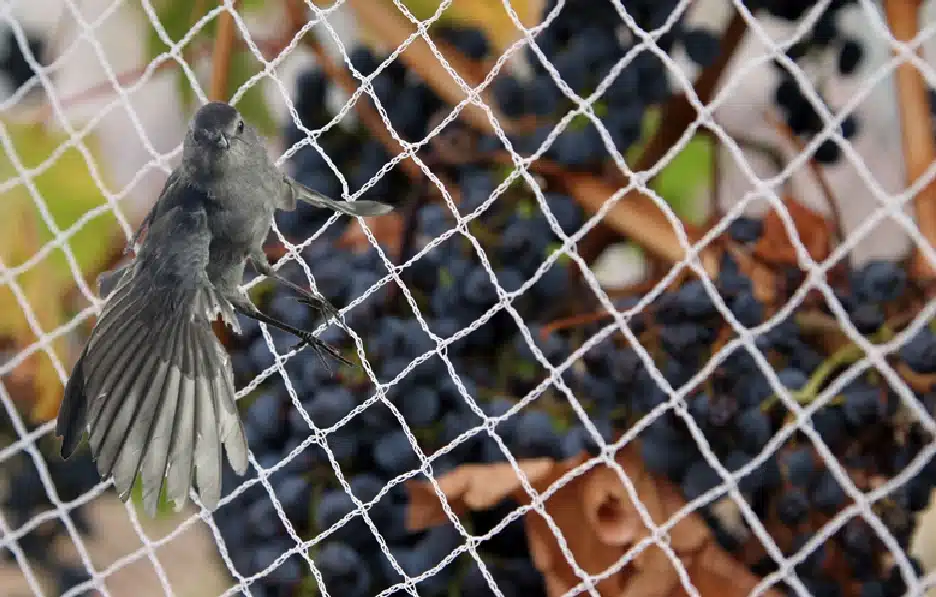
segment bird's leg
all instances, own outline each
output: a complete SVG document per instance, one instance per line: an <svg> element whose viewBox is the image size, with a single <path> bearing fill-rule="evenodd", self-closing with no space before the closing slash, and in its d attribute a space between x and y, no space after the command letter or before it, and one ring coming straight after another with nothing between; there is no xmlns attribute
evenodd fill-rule
<svg viewBox="0 0 936 597"><path fill-rule="evenodd" d="M250 257L252 263L257 271L261 274L276 280L290 288L300 296L299 300L304 303L316 309L325 316L326 320L333 319L340 324L339 311L328 301L323 297L316 296L309 290L304 289L290 280L278 273L269 263L265 255L261 250Z"/></svg>
<svg viewBox="0 0 936 597"><path fill-rule="evenodd" d="M330 369L325 354L348 365L354 364L345 358L333 347L314 336L311 332L299 329L264 313L258 309L244 296L237 294L227 297L236 311L246 316L294 335L302 341L293 348L297 348L307 345L313 348L325 365Z"/></svg>

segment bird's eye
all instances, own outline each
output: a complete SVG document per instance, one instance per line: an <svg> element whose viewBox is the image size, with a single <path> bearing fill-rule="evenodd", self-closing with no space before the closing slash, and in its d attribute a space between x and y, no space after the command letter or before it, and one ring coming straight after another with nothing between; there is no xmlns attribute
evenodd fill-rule
<svg viewBox="0 0 936 597"><path fill-rule="evenodd" d="M243 134L245 125L243 119L238 122L237 129L237 133L239 134Z"/></svg>

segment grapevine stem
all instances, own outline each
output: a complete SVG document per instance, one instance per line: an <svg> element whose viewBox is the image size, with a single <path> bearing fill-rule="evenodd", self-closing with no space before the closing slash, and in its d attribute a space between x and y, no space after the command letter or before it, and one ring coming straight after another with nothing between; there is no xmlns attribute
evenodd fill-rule
<svg viewBox="0 0 936 597"><path fill-rule="evenodd" d="M895 76L902 134L906 181L908 186L918 179L936 159L936 146L932 132L933 123L925 83L921 74L914 65L904 61L898 67ZM922 3L918 0L885 0L884 9L891 32L895 39L903 43L911 41L919 32L919 13ZM914 198L917 224L924 238L932 245L936 246L936 181L930 181ZM934 268L917 249L914 256L912 270L915 275L924 278L934 278ZM917 55L922 56L921 51L917 49Z"/></svg>
<svg viewBox="0 0 936 597"><path fill-rule="evenodd" d="M232 0L231 9L220 12L214 46L214 53L210 93L210 99L214 101L224 101L227 95L231 58L235 40L235 25L232 11L236 5L236 0Z"/></svg>
<svg viewBox="0 0 936 597"><path fill-rule="evenodd" d="M864 352L862 348L853 343L849 343L837 350L817 367L804 387L791 393L794 399L801 404L807 404L816 399L830 376L839 368L845 365L851 364L862 358ZM895 334L889 326L885 325L878 332L871 336L870 340L874 343L888 342ZM764 412L770 410L780 398L775 394L762 403L761 408Z"/></svg>
<svg viewBox="0 0 936 597"><path fill-rule="evenodd" d="M839 205L824 173L814 157L807 162L813 176L819 184L829 208L838 242L844 241L846 235ZM787 124L767 114L764 119L769 123L800 153L805 150L805 146L794 134Z"/></svg>

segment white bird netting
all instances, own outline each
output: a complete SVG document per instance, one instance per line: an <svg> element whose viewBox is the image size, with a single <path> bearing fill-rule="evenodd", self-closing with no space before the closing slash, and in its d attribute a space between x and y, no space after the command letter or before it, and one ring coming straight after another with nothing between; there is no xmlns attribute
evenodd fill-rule
<svg viewBox="0 0 936 597"><path fill-rule="evenodd" d="M738 67L707 106L700 101L682 70L655 43L689 7L689 0L682 0L669 21L656 31L641 31L618 0L613 0L622 22L632 30L636 43L589 98L576 95L536 45L535 35L555 18L563 6L563 0L536 27L526 28L508 0L503 5L522 37L501 56L479 87L469 85L435 46L426 31L453 2L444 0L433 17L419 22L400 1L394 4L418 29L372 74L365 77L355 69L327 17L343 3L323 9L307 2L311 18L278 56L268 61L253 40L242 17L229 1L207 12L179 41L172 41L149 2L143 2L146 15L170 50L153 60L133 87L121 86L95 36L95 28L111 11L88 23L71 0L64 4L81 30L79 38L94 45L116 95L100 116L120 106L134 116L127 96L166 61L178 61L198 99L207 101L205 91L182 53L195 34L226 11L232 14L239 32L264 70L248 80L230 100L234 106L249 88L269 78L278 86L293 119L300 120L276 68L313 27L332 36L360 87L322 131L337 125L363 93L369 96L394 139L405 149L358 192L350 195L342 173L328 160L352 201L404 158L417 163L456 215L459 211L444 184L416 153L470 104L482 109L511 156L513 170L479 209L458 218L458 225L428 245L406 263L396 265L378 248L389 275L341 311L349 310L386 284L396 283L436 348L416 360L393 380L381 384L370 365L361 338L351 330L361 363L377 392L331 428L315 427L286 372L285 362L296 353L277 355L269 330L261 328L276 362L237 393L242 398L270 376L281 376L293 403L314 433L283 462L264 470L251 455L251 465L259 474L222 499L222 507L255 484L263 485L294 545L266 570L245 578L234 565L211 513L202 510L156 541L145 534L131 504L126 511L142 541L142 547L97 570L69 513L108 490L109 480L69 503L59 499L36 441L53 430L52 421L29 432L5 385L0 381L0 397L20 439L0 451L0 463L24 452L34 461L54 507L15 529L0 515L0 544L12 552L36 596L44 594L37 576L17 542L46 521L62 520L91 579L67 592L67 597L93 589L108 597L107 578L117 570L144 557L152 563L166 596L175 594L156 551L202 519L211 528L221 556L236 583L221 595L250 594L252 580L264 576L295 553L305 560L323 595L331 594L308 551L356 515L362 517L392 565L405 581L382 592L380 597L404 590L416 596L416 585L465 552L476 561L494 594L504 595L476 552L479 544L530 510L544 518L580 582L571 594L598 595L596 584L629 564L650 545L658 546L669 558L687 594L700 595L684 565L669 543L668 531L700 507L727 496L736 503L743 519L780 569L762 580L753 594L759 595L784 580L803 595L809 594L794 570L818 545L830 539L852 516L864 517L890 551L912 594L919 596L934 579L918 579L898 542L870 505L919 472L936 451L936 442L926 447L898 476L867 493L859 490L807 419L851 380L874 367L931 434L936 434L935 423L887 358L936 314L936 303L930 302L906 329L889 342L874 345L855 328L825 276L879 222L888 218L898 223L928 260L936 265L936 254L902 208L936 176L936 163L908 189L896 195L885 192L839 130L843 118L869 94L872 87L906 61L912 63L935 88L936 75L915 52L936 30L932 23L907 45L894 40L878 8L868 0L860 2L868 27L889 40L895 56L869 78L838 115L830 113L800 67L784 53L810 29L830 2L817 2L787 41L775 43L748 9L738 0L732 6L744 17L751 36L771 50L761 59ZM14 293L38 341L0 365L0 376L6 376L34 353L47 353L64 385L69 370L52 349L52 341L67 334L97 313L101 303L79 270L68 242L79 228L108 209L112 210L129 238L132 230L119 205L126 192L112 192L103 182L84 140L98 120L94 119L79 131L70 126L50 81L59 61L43 66L30 54L24 30L7 6L0 6L0 19L9 22L35 76L0 106L0 114L18 103L32 87L44 89L56 119L71 138L38 167L23 167L4 124L0 123L0 144L19 176L0 182L0 194L22 184L29 192L55 239L16 268L0 263L0 282ZM670 70L670 75L698 113L696 119L669 156L677 155L695 131L708 130L732 156L753 187L698 244L690 242L673 210L646 183L668 163L666 158L646 172L633 173L593 108L614 77L643 49L654 53ZM749 329L740 324L705 273L698 253L752 202L763 199L779 211L807 280L791 301L766 323ZM853 503L834 516L794 556L785 556L737 487L740 478L759 467L794 431L807 435ZM633 308L620 312L578 252L577 244L629 190L636 189L653 199L672 224L687 255ZM790 71L822 119L824 128L782 172L765 180L756 175L736 141L714 122L713 112L753 69L766 68L773 59ZM719 461L701 428L688 413L685 399L735 350L749 351L793 417L751 462L732 473ZM824 262L816 263L805 248L777 190L825 139L834 139L880 205ZM734 337L683 387L672 388L627 324L686 269L699 275L718 310L734 331ZM600 575L584 572L543 503L575 477L602 463L616 472L651 534ZM723 480L721 484L685 506L665 524L657 525L637 498L635 486L613 455L665 411L673 411L684 420L706 459ZM790 314L811 289L822 293L843 332L866 356L847 369L808 406L800 405L783 385L754 340ZM615 165L632 180L631 186L617 190L574 236L567 236L551 213L530 166L576 117L585 117L596 126ZM623 334L669 399L611 445L604 441L577 397L560 376L589 349L613 333ZM462 234L475 246L499 296L498 304L474 324L446 340L433 333L400 275L411 263L454 234ZM450 507L430 468L434 459L475 434L486 434L498 442L531 499L486 536L471 536ZM551 375L504 416L490 418L460 380L445 347L477 329L500 311L511 315L536 359ZM544 492L536 492L494 427L534 400L550 385L563 394L600 448L600 455L569 472ZM557 367L546 359L513 304L563 255L579 265L585 281L613 320ZM562 245L524 285L512 292L504 291L468 224L519 178L529 186ZM367 511L393 487L421 473L431 480L447 514L464 539L463 545L420 576L410 578L394 558ZM492 110L480 97L512 56L529 44L562 91L578 106L560 121L539 152L524 158L514 151ZM424 140L412 144L398 136L371 85L373 78L417 38L422 38L466 96ZM374 500L365 504L355 497L325 438L379 400L394 413L420 459L421 468L392 480ZM434 355L441 357L468 407L484 422L435 455L426 455L385 392L420 363ZM309 541L300 537L281 506L268 478L313 442L326 451L338 480L359 510ZM81 152L107 203L64 230L57 226L33 181L71 147ZM62 327L44 330L17 279L57 248L65 253L80 292L93 304ZM309 267L298 254L321 234L295 246L276 230L288 253L277 266L296 259L314 287ZM164 167L179 151L162 155L149 145L141 126L135 128L153 157L151 166ZM300 148L295 145L280 158L280 165ZM364 230L375 247L377 242L370 230ZM315 135L302 142L316 145Z"/></svg>

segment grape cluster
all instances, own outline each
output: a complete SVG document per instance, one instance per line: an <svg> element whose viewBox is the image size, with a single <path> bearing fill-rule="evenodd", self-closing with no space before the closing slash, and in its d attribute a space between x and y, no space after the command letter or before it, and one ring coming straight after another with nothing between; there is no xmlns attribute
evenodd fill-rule
<svg viewBox="0 0 936 597"><path fill-rule="evenodd" d="M800 63L834 52L836 71L839 76L851 76L858 70L864 57L864 48L861 41L842 32L838 23L842 10L853 4L855 0L837 0L830 3L816 21L812 29L801 39L787 50L786 56L795 62ZM786 67L774 60L774 67L780 78L774 93L774 101L781 112L791 132L798 137L808 138L822 131L823 123L814 105L804 94L800 85ZM746 2L752 8L761 8L770 15L791 22L799 21L815 6L815 2L798 1L794 2L763 0ZM830 164L837 162L841 155L841 147L834 141L828 138L818 146L814 157L819 164ZM851 139L858 131L858 121L854 114L849 114L841 123L839 132L846 139ZM827 103L823 96L821 82L812 81L822 102ZM835 110L825 105L834 114Z"/></svg>
<svg viewBox="0 0 936 597"><path fill-rule="evenodd" d="M392 280L360 299L389 272L377 249L355 250L335 247L331 230L302 252L320 291L339 308L355 303L345 314L379 383L388 383L385 400L357 408L377 392L371 379L360 370L329 371L314 355L301 353L283 364L289 385L275 372L245 400L244 418L251 448L263 470L279 466L266 480L277 500L256 483L218 511L215 517L237 572L245 577L262 572L300 539L320 538L306 554L295 554L250 586L255 595L298 595L312 559L331 594L368 595L428 570L465 542L453 524L415 533L405 528L406 496L398 478L422 467L420 455L431 456L434 477L463 463L506 461L501 445L485 432L462 437L482 422L475 408L490 416L503 415L533 390L541 394L493 429L514 458L562 458L598 450L597 441L570 407L567 392L576 397L606 443L670 400L655 378L658 371L676 390L689 381L734 334L701 281L691 280L665 293L627 323L653 361L652 369L619 333L595 344L540 393L550 367L562 365L602 324L555 330L550 321L597 306L594 297L575 280L572 262L563 256L544 267L561 240L530 189L515 183L467 225L474 241L458 232L437 243L456 226L448 205L423 197L408 199L403 256L386 255L397 266L417 257L399 272L409 296ZM808 436L799 430L767 449L792 416L751 354L739 347L685 400L686 413L663 412L639 436L645 467L673 481L689 501L724 483L690 433L700 428L716 458L731 472L759 461L739 482L739 490L786 554L794 553L851 500ZM870 372L856 378L810 417L812 427L862 492L901 471L932 439L878 373ZM611 4L571 1L536 41L560 74L579 94L593 89L632 43L612 24L621 22ZM902 580L886 561L884 544L863 520L854 519L795 570L814 594L836 595L844 585L859 585L866 595L901 595ZM756 346L797 401L808 406L850 361L821 342L799 315L807 309L830 315L813 301L756 338ZM897 263L872 262L835 281L835 290L859 332L876 339L893 333L893 318L906 310L916 291ZM645 50L615 79L596 109L621 152L636 140L646 109L669 96L664 65ZM510 117L535 122L537 132L510 139L520 151L534 151L546 131L571 105L533 54L527 54L534 71L531 80L504 74L495 79L493 92L500 110ZM434 115L449 109L426 84L393 62L373 79L373 88L397 133L416 142L428 134ZM543 581L531 563L522 522L516 520L476 550L505 595L545 595ZM499 149L497 138L471 133L456 121L449 126L472 139L481 152L434 167L458 188L460 215L477 211L507 174L484 153ZM315 139L357 192L391 159L363 127L336 126ZM873 508L905 549L936 478L933 463ZM763 304L736 260L725 256L715 285L737 322L748 328L763 324L777 306ZM417 584L420 595L490 594L476 560L464 554ZM548 151L550 157L567 168L596 168L608 156L592 124L568 128ZM762 575L776 566L745 530L726 525L710 504L700 510L722 545ZM242 319L245 332L231 351L240 386L275 364L258 325ZM300 74L295 104L306 129L320 128L334 116L325 108L326 76L315 69ZM302 183L332 196L342 195L340 182L317 149L303 146L291 159L292 172ZM703 66L716 59L718 43L711 33L678 25L657 42L668 52L678 43ZM261 290L256 302L279 318L299 327L314 327L312 315L285 290ZM542 198L564 235L576 233L586 219L576 200L547 185ZM918 374L936 371L936 336L927 328L903 349L898 358ZM305 207L277 217L282 231L298 240L311 236L331 214ZM491 51L483 35L472 29L448 28L433 31L470 58L484 61ZM660 28L675 2L624 2L630 15L646 30ZM411 182L394 167L365 191L382 200L414 196ZM491 510L464 515L459 520L472 535L483 535L516 506L507 500ZM739 246L751 248L764 232L760 221L741 217L727 231ZM353 359L359 347L340 327L330 326L322 337ZM374 72L382 60L364 48L354 48L349 59L364 76ZM487 312L503 301L491 278L508 294L535 279L533 284L490 317ZM782 18L800 18L790 2L757 5ZM294 339L270 329L272 344L280 355L293 346ZM805 276L791 271L781 291L788 300ZM287 147L304 139L303 132L292 124L283 131ZM441 357L425 328L448 342ZM315 441L313 427L326 430L325 449ZM518 320L528 327L538 351L531 350ZM615 299L619 310L631 307L638 297ZM297 266L286 274L305 285L305 275ZM228 493L243 480L230 475L225 484ZM918 395L932 412L936 397ZM357 512L356 500L368 505L366 518ZM812 119L795 130L807 135Z"/></svg>
<svg viewBox="0 0 936 597"><path fill-rule="evenodd" d="M560 118L575 108L575 104L557 82L558 77L579 97L588 97L602 84L622 58L642 42L624 22L613 4L609 2L567 1L550 24L536 36L535 41L542 55L528 46L525 56L533 74L527 79L502 71L493 83L493 96L500 111L510 118L532 122L533 132L513 135L509 141L520 154L531 154L539 149ZM622 154L640 138L647 110L666 100L671 93L666 67L656 54L645 48L634 54L625 67L606 83L607 87L594 104L594 108L615 147ZM580 117L573 120L546 150L545 156L570 169L596 169L610 157L598 128L592 122ZM693 61L704 67L714 62L719 53L719 40L711 31L687 26L681 16L655 43L664 53L681 46ZM665 25L677 5L676 1L629 0L622 3L626 12L642 30L651 32ZM500 140L489 134L480 140L480 147L501 148ZM553 0L544 8L544 17L555 10L557 3Z"/></svg>

